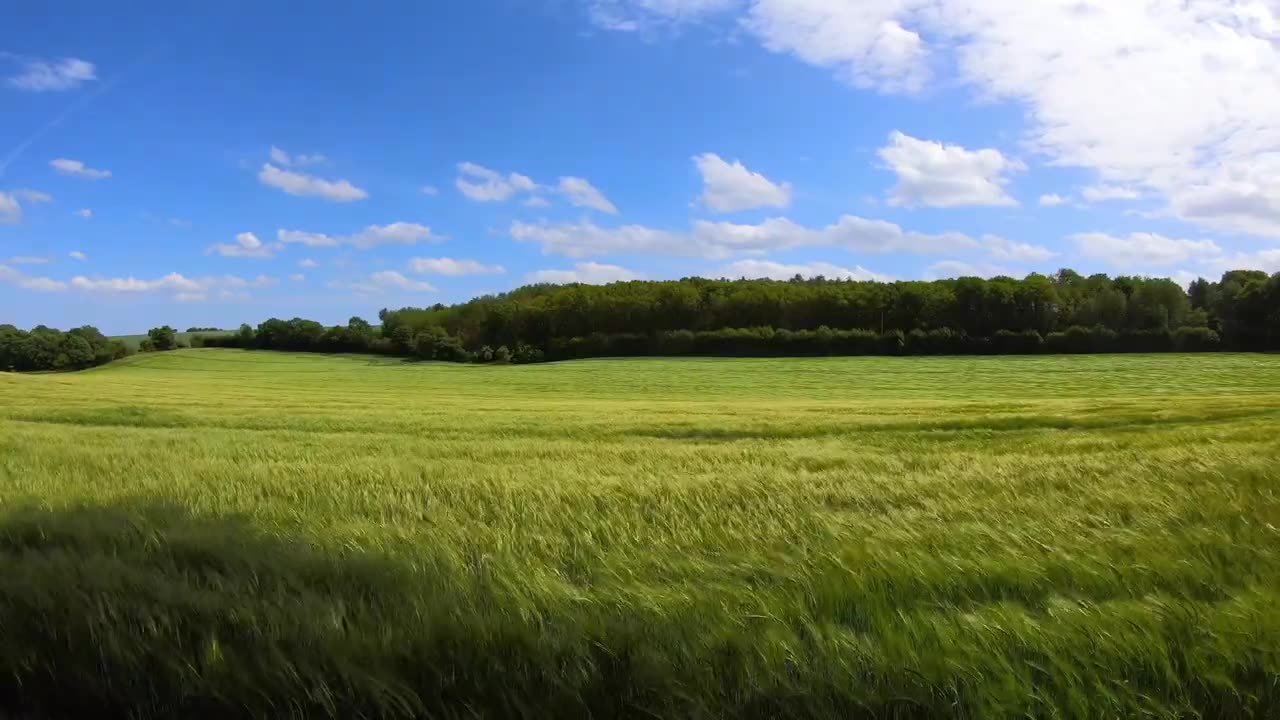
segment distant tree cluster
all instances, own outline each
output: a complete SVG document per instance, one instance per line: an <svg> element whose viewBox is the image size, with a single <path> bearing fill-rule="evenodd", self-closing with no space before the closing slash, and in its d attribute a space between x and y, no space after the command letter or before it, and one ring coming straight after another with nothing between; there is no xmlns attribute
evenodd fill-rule
<svg viewBox="0 0 1280 720"><path fill-rule="evenodd" d="M190 327L185 331L188 333L211 332L221 332L221 329L213 327Z"/></svg>
<svg viewBox="0 0 1280 720"><path fill-rule="evenodd" d="M21 372L79 370L103 364L126 356L130 350L123 342L108 339L96 327L88 326L73 329L65 332L40 325L27 332L10 325L0 325L0 371L17 371Z"/></svg>
<svg viewBox="0 0 1280 720"><path fill-rule="evenodd" d="M454 305L381 311L379 329L359 317L342 326L328 327L310 320L269 320L255 329L245 325L233 336L204 338L208 346L323 352L367 352L460 362L518 362L611 356L680 355L735 356L994 354L1207 351L1223 349L1257 351L1280 349L1280 276L1256 271L1229 271L1217 282L1199 279L1186 290L1170 279L1080 274L1064 269L1052 276L973 278L888 283L795 278L789 281L688 279L661 282L635 281L605 285L535 285Z"/></svg>
<svg viewBox="0 0 1280 720"><path fill-rule="evenodd" d="M143 339L138 347L141 352L159 352L177 349L181 346L177 338L177 331L168 325L149 330L147 338Z"/></svg>

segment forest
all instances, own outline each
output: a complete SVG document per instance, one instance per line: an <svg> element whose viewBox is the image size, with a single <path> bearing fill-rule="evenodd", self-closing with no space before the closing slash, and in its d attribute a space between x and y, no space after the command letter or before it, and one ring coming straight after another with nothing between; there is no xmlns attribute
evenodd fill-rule
<svg viewBox="0 0 1280 720"><path fill-rule="evenodd" d="M234 335L203 340L209 346L325 352L367 352L461 362L529 362L591 357L700 355L713 356L1016 354L1237 350L1262 351L1280 348L1280 276L1257 271L1230 271L1215 282L1198 278L1186 290L1171 279L1080 274L1064 269L1051 276L976 278L882 283L797 277L787 281L682 279L677 281L632 281L603 285L533 285L455 305L380 311L380 327L355 317L345 326L326 327L317 321L271 319L254 328L245 325Z"/></svg>
<svg viewBox="0 0 1280 720"><path fill-rule="evenodd" d="M631 281L603 285L532 285L458 304L381 310L378 325L354 316L346 325L328 326L314 320L272 318L254 327L242 325L237 333L191 337L192 345L306 352L369 353L458 362L534 362L591 357L688 356L911 355L1238 351L1280 350L1280 276L1245 270L1226 272L1217 282L1197 278L1186 290L1171 279L1080 274L1066 268L1052 275L888 282L811 279ZM0 325L0 370L80 370L124 356L129 350L88 326L63 333L41 326L27 332ZM139 349L159 352L178 347L172 327L153 328Z"/></svg>

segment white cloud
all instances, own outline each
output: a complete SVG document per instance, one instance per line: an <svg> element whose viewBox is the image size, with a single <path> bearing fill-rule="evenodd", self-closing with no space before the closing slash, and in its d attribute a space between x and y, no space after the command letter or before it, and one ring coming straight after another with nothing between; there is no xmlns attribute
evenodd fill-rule
<svg viewBox="0 0 1280 720"><path fill-rule="evenodd" d="M310 269L318 267L319 263L313 259L307 258L298 262L298 267L306 269Z"/></svg>
<svg viewBox="0 0 1280 720"><path fill-rule="evenodd" d="M48 203L53 202L53 197L47 193L35 190L25 189L17 189L13 191L13 195L25 201L33 204Z"/></svg>
<svg viewBox="0 0 1280 720"><path fill-rule="evenodd" d="M834 224L820 228L805 227L785 218L775 218L756 224L697 221L689 232L675 232L634 225L604 229L588 221L558 224L514 222L510 233L515 240L539 243L545 253L582 257L617 254L650 254L726 258L738 254L755 254L795 247L838 247L860 252L907 252L921 254L947 252L980 246L976 240L960 233L928 234L904 230L893 223L845 215Z"/></svg>
<svg viewBox="0 0 1280 720"><path fill-rule="evenodd" d="M1137 189L1125 186L1101 184L1087 187L1081 190L1081 197L1090 202L1102 202L1116 200L1132 200L1140 198L1141 194Z"/></svg>
<svg viewBox="0 0 1280 720"><path fill-rule="evenodd" d="M693 21L736 6L740 0L589 0L588 9L592 22L598 26L610 30L627 32L646 31L662 25Z"/></svg>
<svg viewBox="0 0 1280 720"><path fill-rule="evenodd" d="M424 194L430 196L436 196L439 194L439 190L437 187L430 185L425 185L420 188L420 191Z"/></svg>
<svg viewBox="0 0 1280 720"><path fill-rule="evenodd" d="M535 195L530 197L523 203L526 207L535 208L544 208L550 206L550 202L542 196Z"/></svg>
<svg viewBox="0 0 1280 720"><path fill-rule="evenodd" d="M1017 277L1015 273L1006 268L1000 266L980 263L976 264L957 260L949 260L931 264L925 271L925 278L930 280L969 277L990 278L1000 276Z"/></svg>
<svg viewBox="0 0 1280 720"><path fill-rule="evenodd" d="M1006 262L1029 263L1037 263L1049 260L1057 256L1056 252L1042 246L1014 242L1001 237L988 235L983 238L983 243L991 257Z"/></svg>
<svg viewBox="0 0 1280 720"><path fill-rule="evenodd" d="M560 177L559 186L559 191L566 196L571 204L576 207L586 207L610 214L617 214L618 208L588 181L582 178L570 177Z"/></svg>
<svg viewBox="0 0 1280 720"><path fill-rule="evenodd" d="M834 70L838 77L858 87L873 87L888 91L913 92L921 90L929 81L928 50L920 33L906 26L906 18L898 16L912 6L920 3L907 0L869 0L854 2L842 0L756 0L752 5L745 24L771 52L792 54L810 64Z"/></svg>
<svg viewBox="0 0 1280 720"><path fill-rule="evenodd" d="M68 253L68 256L79 261L87 261L87 255L80 251L72 251Z"/></svg>
<svg viewBox="0 0 1280 720"><path fill-rule="evenodd" d="M0 264L0 282L15 285L21 288L41 291L54 292L72 289L90 293L119 294L140 294L160 292L171 292L175 300L190 301L213 290L240 290L265 287L275 284L276 280L268 276L261 275L251 281L235 276L215 276L191 278L178 273L171 273L151 281L130 276L126 277L92 278L80 275L65 281L44 277L29 276Z"/></svg>
<svg viewBox="0 0 1280 720"><path fill-rule="evenodd" d="M394 290L414 292L436 292L436 288L429 283L411 280L400 273L395 271L380 271L354 282L331 282L328 286L337 289L348 289L364 294L382 294L390 290Z"/></svg>
<svg viewBox="0 0 1280 720"><path fill-rule="evenodd" d="M601 285L617 282L642 279L640 275L620 266L590 262L576 263L573 268L568 270L549 269L536 271L527 275L526 281L532 283L571 284L575 283Z"/></svg>
<svg viewBox="0 0 1280 720"><path fill-rule="evenodd" d="M23 221L24 213L22 202L34 204L47 203L54 201L51 195L43 192L23 188L6 192L0 191L0 224L15 224Z"/></svg>
<svg viewBox="0 0 1280 720"><path fill-rule="evenodd" d="M1025 169L1021 162L1007 158L996 149L969 150L958 145L945 145L938 142L921 140L897 131L890 134L890 144L879 150L878 155L899 178L889 197L889 205L907 207L1008 206L1018 204L1005 190L1008 174Z"/></svg>
<svg viewBox="0 0 1280 720"><path fill-rule="evenodd" d="M1217 170L1208 177L1193 182L1173 192L1171 202L1172 211L1180 217L1212 227L1271 237L1280 237L1280 151L1257 154L1248 162Z"/></svg>
<svg viewBox="0 0 1280 720"><path fill-rule="evenodd" d="M321 197L334 202L353 202L369 198L368 192L343 179L332 181L304 173L282 169L269 163L263 165L258 175L260 182L295 196L312 196Z"/></svg>
<svg viewBox="0 0 1280 720"><path fill-rule="evenodd" d="M739 161L729 163L714 153L704 153L693 158L703 181L704 189L701 199L702 205L717 212L731 212L766 207L784 208L790 205L792 197L792 189L789 183L775 183L762 174L750 171Z"/></svg>
<svg viewBox="0 0 1280 720"><path fill-rule="evenodd" d="M272 257L283 248L283 242L263 243L253 232L243 232L236 235L234 243L220 243L212 245L207 249L205 253L215 253L224 257L249 258L267 259Z"/></svg>
<svg viewBox="0 0 1280 720"><path fill-rule="evenodd" d="M0 265L0 283L12 285L24 289L45 292L55 292L67 290L67 283L44 277L29 276L5 265Z"/></svg>
<svg viewBox="0 0 1280 720"><path fill-rule="evenodd" d="M1043 207L1051 207L1063 205L1069 202L1071 198L1055 194L1045 194L1040 196L1039 201L1039 205Z"/></svg>
<svg viewBox="0 0 1280 720"><path fill-rule="evenodd" d="M22 60L22 70L16 75L7 78L6 83L10 86L18 89L37 92L71 90L86 82L96 79L95 64L76 58L64 58L51 61L35 59Z"/></svg>
<svg viewBox="0 0 1280 720"><path fill-rule="evenodd" d="M0 192L0 224L14 224L21 221L23 217L23 208L14 195L2 192Z"/></svg>
<svg viewBox="0 0 1280 720"><path fill-rule="evenodd" d="M335 247L345 245L365 250L384 245L413 245L421 241L440 241L445 238L434 234L429 227L414 223L396 222L383 226L371 225L352 235L344 236L333 236L324 234L284 229L278 230L277 237L280 242L287 244L299 244L311 247Z"/></svg>
<svg viewBox="0 0 1280 720"><path fill-rule="evenodd" d="M1101 183L1132 187L1148 195L1163 196L1174 215L1205 226L1280 238L1280 72L1280 6L1273 0L854 0L743 0L706 9L696 0L620 0L612 5L674 21L697 9L725 11L726 19L748 29L768 50L787 53L857 83L891 91L921 88L935 69L955 72L930 84L944 89L967 88L978 101L1002 101L1025 110L1025 145L1056 164L1091 169ZM597 24L636 30L630 15L613 12Z"/></svg>
<svg viewBox="0 0 1280 720"><path fill-rule="evenodd" d="M270 150L270 157L273 163L281 167L300 166L298 167L324 163L327 159L324 155L318 154L308 154L291 155L284 150L273 145Z"/></svg>
<svg viewBox="0 0 1280 720"><path fill-rule="evenodd" d="M59 173L91 180L98 180L111 177L111 171L95 169L87 166L81 161L71 159L59 158L51 161L50 165Z"/></svg>
<svg viewBox="0 0 1280 720"><path fill-rule="evenodd" d="M450 258L427 258L419 257L410 259L409 266L412 271L417 273L450 276L458 276L482 274L501 274L507 271L500 265L486 265L474 260L458 260Z"/></svg>
<svg viewBox="0 0 1280 720"><path fill-rule="evenodd" d="M75 215L85 219L89 219L92 218L93 214L92 210L87 208L83 208L75 212Z"/></svg>
<svg viewBox="0 0 1280 720"><path fill-rule="evenodd" d="M306 278L305 274L297 273L289 275L289 279L293 282L298 283L304 282Z"/></svg>
<svg viewBox="0 0 1280 720"><path fill-rule="evenodd" d="M50 261L48 257L28 256L13 256L6 261L10 264L17 265L45 264Z"/></svg>
<svg viewBox="0 0 1280 720"><path fill-rule="evenodd" d="M1126 272L1135 273L1143 268L1176 265L1191 261L1210 262L1223 255L1223 250L1211 240L1195 240L1175 239L1152 233L1135 233L1122 237L1101 233L1082 233L1071 237L1083 257L1103 261Z"/></svg>
<svg viewBox="0 0 1280 720"><path fill-rule="evenodd" d="M504 175L485 167L469 162L464 162L458 165L459 176L455 182L457 189L468 199L479 202L497 202L506 201L518 193L535 191L538 187L529 177L515 172Z"/></svg>
<svg viewBox="0 0 1280 720"><path fill-rule="evenodd" d="M733 279L740 278L755 279L764 278L787 280L799 275L809 279L820 276L830 279L867 281L872 280L886 282L893 280L890 276L874 272L859 265L851 269L841 267L825 262L817 262L802 264L786 264L770 261L749 259L735 262L718 271L717 276Z"/></svg>

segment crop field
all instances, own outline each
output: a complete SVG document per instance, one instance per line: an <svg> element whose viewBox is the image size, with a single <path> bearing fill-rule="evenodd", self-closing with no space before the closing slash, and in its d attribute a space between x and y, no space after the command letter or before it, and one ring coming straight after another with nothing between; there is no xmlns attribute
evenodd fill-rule
<svg viewBox="0 0 1280 720"><path fill-rule="evenodd" d="M609 360L508 367L403 362L379 358L186 349L148 354L77 374L0 375L0 716L639 717L1276 717L1280 712L1280 356L1226 354L1070 357Z"/></svg>

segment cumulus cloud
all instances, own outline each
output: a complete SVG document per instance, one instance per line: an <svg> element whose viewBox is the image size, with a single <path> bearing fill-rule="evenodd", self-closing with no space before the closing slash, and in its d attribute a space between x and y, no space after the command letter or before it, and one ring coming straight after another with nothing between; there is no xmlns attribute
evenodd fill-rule
<svg viewBox="0 0 1280 720"><path fill-rule="evenodd" d="M220 243L210 246L205 252L227 257L238 258L253 258L264 259L272 257L284 247L283 242L269 243L263 243L253 232L243 232L237 234L233 243Z"/></svg>
<svg viewBox="0 0 1280 720"><path fill-rule="evenodd" d="M309 258L306 258L298 262L298 267L306 269L310 269L318 267L319 263L313 259Z"/></svg>
<svg viewBox="0 0 1280 720"><path fill-rule="evenodd" d="M7 192L0 190L0 224L15 224L22 221L24 214L23 202L34 204L48 203L53 201L53 197L46 193L29 189L15 189Z"/></svg>
<svg viewBox="0 0 1280 720"><path fill-rule="evenodd" d="M297 171L283 169L272 164L268 163L263 165L258 175L259 180L265 185L273 187L291 195L305 197L309 196L320 197L330 201L344 203L362 200L370 197L367 192L344 179L336 180L328 180Z"/></svg>
<svg viewBox="0 0 1280 720"><path fill-rule="evenodd" d="M989 235L984 237L982 242L991 257L1005 262L1034 263L1047 261L1059 255L1048 248L1041 246L1011 241L1004 238Z"/></svg>
<svg viewBox="0 0 1280 720"><path fill-rule="evenodd" d="M506 201L518 193L533 192L539 187L527 176L514 172L504 175L488 168L469 162L464 162L458 165L459 176L455 182L457 189L468 199L479 202L497 202Z"/></svg>
<svg viewBox="0 0 1280 720"><path fill-rule="evenodd" d="M84 219L90 219L93 217L93 213L91 209L87 208L83 208L76 211L74 214Z"/></svg>
<svg viewBox="0 0 1280 720"><path fill-rule="evenodd" d="M289 279L293 282L298 283L304 282L306 278L304 274L298 273L293 274L289 275Z"/></svg>
<svg viewBox="0 0 1280 720"><path fill-rule="evenodd" d="M341 282L337 281L329 283L331 288L351 290L363 294L383 294L389 291L427 292L436 292L436 288L430 283L412 280L397 271L379 271L353 282Z"/></svg>
<svg viewBox="0 0 1280 720"><path fill-rule="evenodd" d="M589 0L587 8L592 22L598 26L610 30L627 32L648 31L660 26L698 20L715 13L735 7L740 0Z"/></svg>
<svg viewBox="0 0 1280 720"><path fill-rule="evenodd" d="M15 224L21 221L24 215L23 209L17 198L13 194L0 192L0 224Z"/></svg>
<svg viewBox="0 0 1280 720"><path fill-rule="evenodd" d="M420 191L424 194L430 196L437 196L439 193L439 189L434 186L430 185L425 185L420 188Z"/></svg>
<svg viewBox="0 0 1280 720"><path fill-rule="evenodd" d="M577 284L603 285L616 282L643 279L641 275L619 266L592 262L576 263L572 269L548 269L536 271L526 276L527 283Z"/></svg>
<svg viewBox="0 0 1280 720"><path fill-rule="evenodd" d="M765 278L781 280L790 279L798 275L807 278L822 276L828 279L888 282L892 280L891 276L875 272L858 265L851 269L841 267L825 262L817 262L801 264L787 264L763 260L748 259L735 262L718 271L718 276L733 279L739 278L756 279Z"/></svg>
<svg viewBox="0 0 1280 720"><path fill-rule="evenodd" d="M88 293L123 294L171 293L175 300L186 302L204 298L211 291L241 291L251 288L269 287L277 282L273 277L261 275L252 280L228 275L222 276L188 277L179 273L171 273L155 279L140 279L133 276L119 277L92 277L77 275L66 281L45 277L29 276L7 266L0 265L0 283L10 284L25 289L48 292L76 290Z"/></svg>
<svg viewBox="0 0 1280 720"><path fill-rule="evenodd" d="M91 168L81 161L63 158L59 158L51 161L49 165L62 174L90 180L98 180L111 177L111 171Z"/></svg>
<svg viewBox="0 0 1280 720"><path fill-rule="evenodd" d="M299 167L324 163L327 159L324 155L318 154L305 154L291 155L284 150L273 145L270 150L270 157L273 163L282 167L298 166Z"/></svg>
<svg viewBox="0 0 1280 720"><path fill-rule="evenodd" d="M879 150L879 156L899 178L889 197L889 205L909 207L1008 206L1018 204L1005 190L1009 173L1026 169L1021 162L1007 158L999 150L991 149L969 150L958 145L947 145L940 142L921 140L896 131L890 135L890 144Z"/></svg>
<svg viewBox="0 0 1280 720"><path fill-rule="evenodd" d="M1090 202L1101 202L1117 200L1133 200L1141 197L1141 193L1135 188L1123 186L1102 184L1086 187L1081 190L1081 197Z"/></svg>
<svg viewBox="0 0 1280 720"><path fill-rule="evenodd" d="M23 188L14 190L13 195L26 202L34 204L49 203L53 202L53 197L47 193L35 190Z"/></svg>
<svg viewBox="0 0 1280 720"><path fill-rule="evenodd" d="M68 256L79 261L87 261L88 258L86 254L80 251L72 251L68 253Z"/></svg>
<svg viewBox="0 0 1280 720"><path fill-rule="evenodd" d="M1052 207L1062 205L1069 202L1071 198L1055 194L1045 194L1040 196L1039 201L1039 205L1043 207Z"/></svg>
<svg viewBox="0 0 1280 720"><path fill-rule="evenodd" d="M426 241L440 241L445 238L434 234L429 227L415 223L397 222L382 226L371 225L352 235L340 236L286 229L279 229L276 236L279 242L287 244L299 244L309 247L328 247L349 246L364 250L386 245L411 245Z"/></svg>
<svg viewBox="0 0 1280 720"><path fill-rule="evenodd" d="M44 292L59 292L67 289L67 283L44 277L30 276L6 265L0 264L0 283L12 285L22 289Z"/></svg>
<svg viewBox="0 0 1280 720"><path fill-rule="evenodd" d="M410 259L409 266L412 271L417 273L450 276L460 276L482 274L501 274L507 272L501 265L487 265L474 260L460 260L449 258L429 258L419 257Z"/></svg>
<svg viewBox="0 0 1280 720"><path fill-rule="evenodd" d="M893 93L930 87L969 88L977 99L1004 101L1025 109L1025 145L1056 164L1092 170L1101 183L1135 189L1166 200L1172 215L1206 226L1280 238L1280 122L1280 41L1280 7L1272 0L1150 0L1145 2L984 0L756 0L705 4L700 0L615 0L607 13L592 13L601 27L636 29L642 24L633 18L656 17L670 23L722 13L726 24L743 27L766 48L836 72L840 78ZM932 79L932 71L944 68L955 74Z"/></svg>
<svg viewBox="0 0 1280 720"><path fill-rule="evenodd" d="M792 197L792 189L789 183L775 183L762 174L751 171L739 161L729 163L714 153L705 153L692 158L702 178L704 188L700 203L712 210L723 213L766 207L784 208L790 205Z"/></svg>
<svg viewBox="0 0 1280 720"><path fill-rule="evenodd" d="M582 178L574 177L561 177L559 183L559 190L569 201L574 207L584 207L610 214L617 214L618 208L588 181Z"/></svg>
<svg viewBox="0 0 1280 720"><path fill-rule="evenodd" d="M921 254L947 252L980 247L977 241L961 233L929 234L905 230L893 223L846 215L830 226L811 228L785 218L770 219L758 224L697 221L689 231L677 232L636 225L605 228L588 221L555 224L514 222L509 233L517 241L538 243L545 253L579 257L620 254L639 254L692 256L716 259L742 254L756 254L797 247L835 247L870 253L906 252Z"/></svg>
<svg viewBox="0 0 1280 720"><path fill-rule="evenodd" d="M8 259L6 263L13 265L21 265L44 264L48 263L50 261L48 257L34 256L15 256Z"/></svg>
<svg viewBox="0 0 1280 720"><path fill-rule="evenodd" d="M1083 233L1072 236L1079 252L1083 257L1101 261L1128 273L1137 272L1144 268L1170 266L1193 261L1208 263L1223 256L1224 252L1221 247L1211 240L1196 240L1176 239L1153 233L1132 233L1126 236L1116 236L1104 233Z"/></svg>
<svg viewBox="0 0 1280 720"><path fill-rule="evenodd" d="M19 59L21 68L17 74L6 78L6 84L11 87L32 92L62 91L74 89L85 83L96 79L96 69L93 63L81 59L68 57L56 60L28 59Z"/></svg>
<svg viewBox="0 0 1280 720"><path fill-rule="evenodd" d="M1015 273L1006 268L997 265L956 260L947 260L930 265L925 271L925 278L930 280L969 277L991 278L1001 276L1016 277Z"/></svg>

